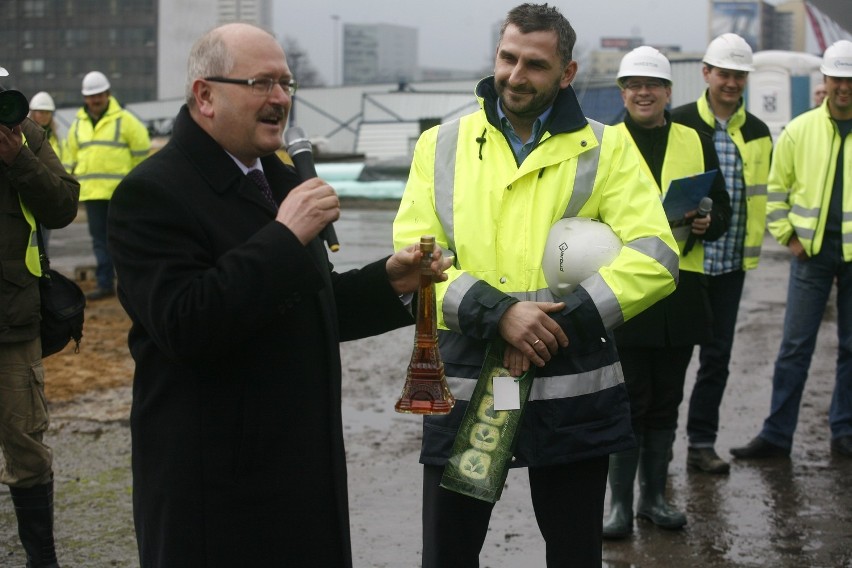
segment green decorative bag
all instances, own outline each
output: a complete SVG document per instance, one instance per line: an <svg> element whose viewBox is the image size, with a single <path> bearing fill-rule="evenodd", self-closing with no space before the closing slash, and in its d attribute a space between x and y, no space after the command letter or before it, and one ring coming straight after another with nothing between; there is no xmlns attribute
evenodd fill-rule
<svg viewBox="0 0 852 568"><path fill-rule="evenodd" d="M510 377L508 370L502 365L504 342L498 339L489 344L484 363L455 440L450 459L445 467L440 486L480 500L495 503L500 497L506 480L516 441L516 435L532 385L535 366L515 380L519 384L520 410L495 410L493 382L494 377Z"/></svg>

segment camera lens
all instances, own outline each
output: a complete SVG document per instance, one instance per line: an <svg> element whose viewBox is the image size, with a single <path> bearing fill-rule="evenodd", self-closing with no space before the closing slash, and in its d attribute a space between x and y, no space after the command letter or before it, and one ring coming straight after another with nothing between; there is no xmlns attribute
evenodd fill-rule
<svg viewBox="0 0 852 568"><path fill-rule="evenodd" d="M21 92L14 90L5 90L0 93L0 124L11 128L21 123L26 117L29 111L29 104L27 99Z"/></svg>

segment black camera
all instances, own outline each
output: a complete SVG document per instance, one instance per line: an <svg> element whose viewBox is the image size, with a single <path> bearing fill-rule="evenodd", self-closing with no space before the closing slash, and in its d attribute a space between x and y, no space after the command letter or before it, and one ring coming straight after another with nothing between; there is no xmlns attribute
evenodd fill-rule
<svg viewBox="0 0 852 568"><path fill-rule="evenodd" d="M18 125L27 117L29 110L29 103L27 99L21 92L14 90L5 90L0 86L0 123L8 128L12 128Z"/></svg>

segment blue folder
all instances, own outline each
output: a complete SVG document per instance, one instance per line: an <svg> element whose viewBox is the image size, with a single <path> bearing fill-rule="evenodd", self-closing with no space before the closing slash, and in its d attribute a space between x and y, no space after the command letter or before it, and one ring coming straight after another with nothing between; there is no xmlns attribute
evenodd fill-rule
<svg viewBox="0 0 852 568"><path fill-rule="evenodd" d="M697 209L701 199L708 195L718 171L714 169L696 175L672 180L666 193L663 202L664 209L668 220L670 224L675 223L682 220L685 213Z"/></svg>

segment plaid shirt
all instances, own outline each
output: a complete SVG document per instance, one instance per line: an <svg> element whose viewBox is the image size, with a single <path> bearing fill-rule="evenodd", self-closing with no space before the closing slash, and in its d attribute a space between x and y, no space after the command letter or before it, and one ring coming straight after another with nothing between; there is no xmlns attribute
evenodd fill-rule
<svg viewBox="0 0 852 568"><path fill-rule="evenodd" d="M728 231L716 241L704 243L705 262L704 269L707 275L719 275L743 269L743 251L746 227L745 191L742 159L735 144L726 131L728 121L722 122L717 118L715 124L714 143L727 190L730 195L732 214Z"/></svg>

